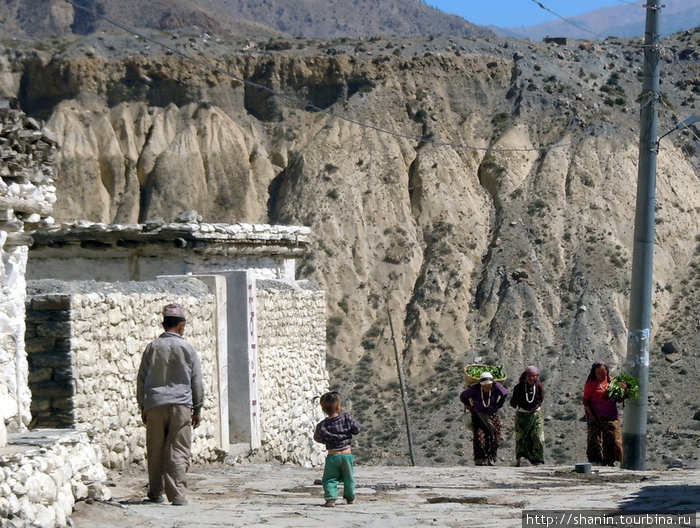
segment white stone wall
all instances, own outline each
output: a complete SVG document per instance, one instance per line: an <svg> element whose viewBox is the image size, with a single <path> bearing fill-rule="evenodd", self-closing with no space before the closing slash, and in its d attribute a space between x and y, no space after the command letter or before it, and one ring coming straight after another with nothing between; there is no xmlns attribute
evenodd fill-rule
<svg viewBox="0 0 700 528"><path fill-rule="evenodd" d="M325 459L325 447L313 441L313 434L316 424L324 417L317 398L328 390L329 383L326 365L325 335L326 329L324 292L305 281L294 283L259 279L257 283L258 369L262 450L280 461L309 466L321 465Z"/></svg>
<svg viewBox="0 0 700 528"><path fill-rule="evenodd" d="M98 500L110 500L111 492L104 484L107 478L101 462L99 448L92 443L85 432L65 432L45 436L46 443L39 447L25 449L15 454L0 454L0 528L26 526L49 528L69 526L70 518L75 501L90 498Z"/></svg>
<svg viewBox="0 0 700 528"><path fill-rule="evenodd" d="M145 466L145 431L136 400L136 379L142 353L146 345L162 333L162 307L169 302L181 302L189 316L184 336L196 349L200 357L205 388L204 422L194 433L193 460L213 460L220 456L218 441L219 436L218 387L214 296L202 282L195 279L121 283L62 283L52 280L48 286L40 286L44 281L30 282L30 293L56 288L71 295L70 321L75 393L73 398L76 427L89 429L93 434L93 442L101 448L104 464L110 468L122 468L134 462Z"/></svg>
<svg viewBox="0 0 700 528"><path fill-rule="evenodd" d="M9 101L2 99L0 103L0 448L6 444L6 431L21 431L28 425L30 418L30 394L27 384L27 363L24 351L24 316L25 278L27 262L27 246L32 241L24 232L39 226L45 227L53 224L51 212L56 199L53 181L53 164L57 150L56 140L51 132L44 128L42 123L9 106Z"/></svg>
<svg viewBox="0 0 700 528"><path fill-rule="evenodd" d="M31 396L27 383L27 363L24 345L25 313L25 285L24 272L27 260L27 246L8 247L3 251L0 243L0 253L2 257L2 265L0 269L0 420L0 428L5 429L5 423L10 431L17 431L29 424L31 418L30 411ZM0 239L6 234L0 231ZM0 438L0 446L4 445Z"/></svg>

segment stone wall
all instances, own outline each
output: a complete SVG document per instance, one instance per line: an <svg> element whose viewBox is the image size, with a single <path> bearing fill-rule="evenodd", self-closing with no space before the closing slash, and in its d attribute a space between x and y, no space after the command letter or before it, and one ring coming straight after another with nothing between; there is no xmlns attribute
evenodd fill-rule
<svg viewBox="0 0 700 528"><path fill-rule="evenodd" d="M262 449L282 462L290 462L306 466L322 464L324 460L325 447L313 441L314 425L324 417L317 398L328 390L329 382L326 367L325 333L326 329L324 292L307 280L294 283L270 280L258 280L256 285L257 295L257 321L259 389Z"/></svg>
<svg viewBox="0 0 700 528"><path fill-rule="evenodd" d="M27 259L27 246L6 247L4 243L7 238L7 233L0 230L0 254L2 258L0 269L0 282L1 286L0 297L0 448L6 444L5 430L14 431L22 430L30 422L30 406L31 396L27 383L27 364L23 338L25 322L24 313L25 287L24 271Z"/></svg>
<svg viewBox="0 0 700 528"><path fill-rule="evenodd" d="M102 449L104 464L110 468L121 468L133 462L145 465L145 432L135 398L136 378L144 346L162 333L162 306L176 300L184 305L189 317L185 337L200 353L205 389L204 424L194 432L193 460L212 460L219 457L221 447L217 439L221 424L218 405L219 398L218 365L215 321L216 299L203 282L193 279L117 283L38 281L28 281L29 313L43 312L45 321L49 310L36 309L53 307L65 320L58 324L37 325L37 337L28 337L29 360L31 367L31 379L48 392L49 397L36 390L33 397L38 403L33 405L37 420L49 410L48 417L73 418L75 427L88 429L94 433L93 441ZM53 349L40 350L40 343L52 347L50 336L41 334L63 331L70 326L70 349L67 353L63 344ZM66 399L65 367L70 362L70 395Z"/></svg>
<svg viewBox="0 0 700 528"><path fill-rule="evenodd" d="M29 118L20 111L10 107L9 100L0 100L0 325L0 447L6 444L6 431L21 431L30 421L30 394L27 384L27 366L24 348L24 323L25 273L27 262L27 247L32 241L25 231L41 226L45 227L53 224L52 207L56 199L52 177L57 148L55 137L39 121Z"/></svg>
<svg viewBox="0 0 700 528"><path fill-rule="evenodd" d="M70 526L70 517L75 501L90 498L98 500L110 500L111 492L104 484L107 478L100 460L100 449L91 441L86 432L57 432L53 431L38 435L28 434L23 438L15 438L14 453L10 448L0 449L0 527L7 528L34 526L45 528Z"/></svg>

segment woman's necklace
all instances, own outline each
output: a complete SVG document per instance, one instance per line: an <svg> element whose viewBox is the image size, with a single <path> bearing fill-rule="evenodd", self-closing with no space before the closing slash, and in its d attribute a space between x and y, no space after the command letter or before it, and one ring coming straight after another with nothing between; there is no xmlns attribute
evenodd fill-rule
<svg viewBox="0 0 700 528"><path fill-rule="evenodd" d="M528 397L528 388L526 383L525 394L525 399L527 403L533 403L535 398L536 392L536 385L533 385L532 396L532 398Z"/></svg>
<svg viewBox="0 0 700 528"><path fill-rule="evenodd" d="M485 391L481 390L481 397L482 405L486 408L490 407L491 393L493 391L489 390L488 393L488 398L487 402L484 402L484 392Z"/></svg>

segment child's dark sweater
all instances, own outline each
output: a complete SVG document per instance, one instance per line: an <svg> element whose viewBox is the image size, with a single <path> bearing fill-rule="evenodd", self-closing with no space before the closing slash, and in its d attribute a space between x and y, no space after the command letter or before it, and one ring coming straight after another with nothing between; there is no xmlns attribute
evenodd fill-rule
<svg viewBox="0 0 700 528"><path fill-rule="evenodd" d="M320 443L325 443L327 450L341 450L350 446L352 436L360 432L360 426L350 414L342 413L335 417L328 417L317 424L314 436L314 440Z"/></svg>

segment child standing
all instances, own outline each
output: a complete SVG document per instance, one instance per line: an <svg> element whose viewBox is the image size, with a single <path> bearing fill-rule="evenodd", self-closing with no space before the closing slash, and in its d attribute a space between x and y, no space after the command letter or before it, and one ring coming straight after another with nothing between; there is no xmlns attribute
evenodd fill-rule
<svg viewBox="0 0 700 528"><path fill-rule="evenodd" d="M325 502L324 506L329 507L335 506L338 495L338 483L342 479L344 487L343 495L349 505L355 500L354 461L350 446L352 437L360 432L359 425L350 414L342 413L340 398L336 390L322 395L320 399L320 404L327 417L317 424L314 435L314 441L326 444L327 454L323 476L323 485Z"/></svg>

